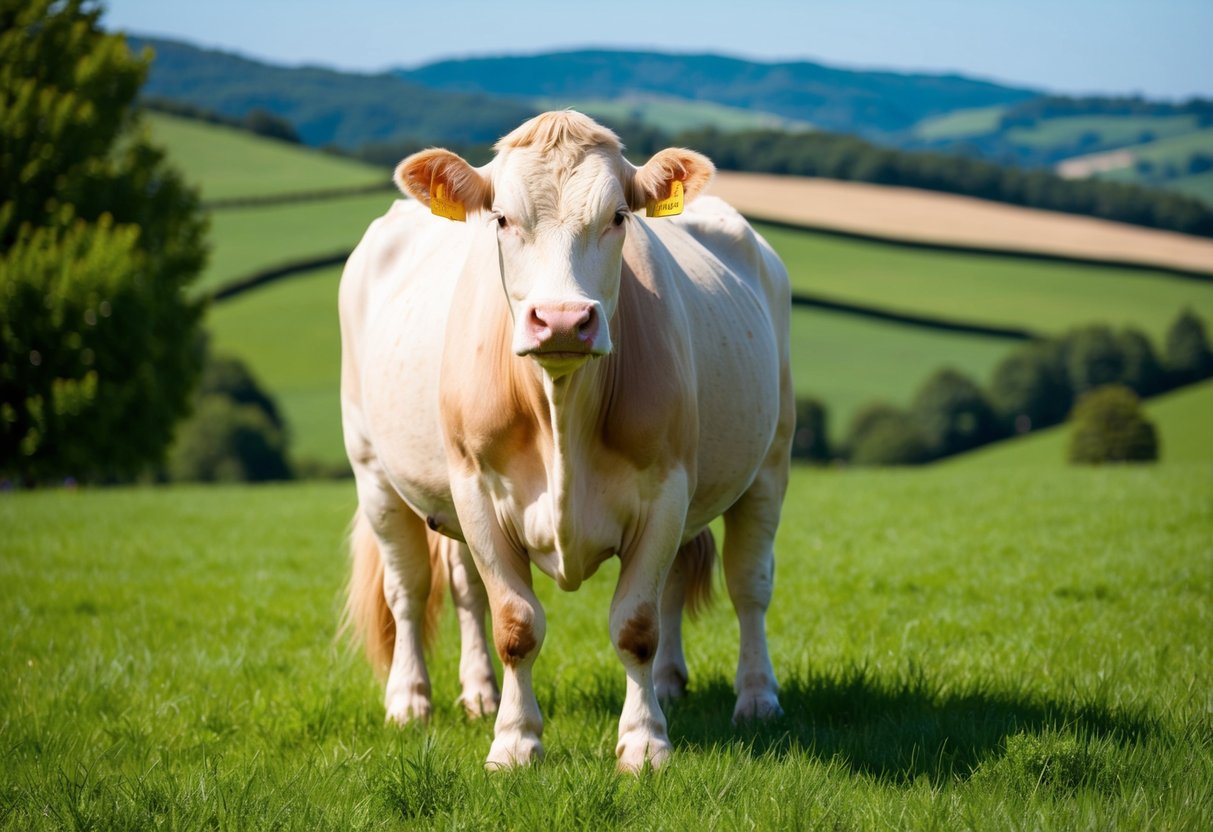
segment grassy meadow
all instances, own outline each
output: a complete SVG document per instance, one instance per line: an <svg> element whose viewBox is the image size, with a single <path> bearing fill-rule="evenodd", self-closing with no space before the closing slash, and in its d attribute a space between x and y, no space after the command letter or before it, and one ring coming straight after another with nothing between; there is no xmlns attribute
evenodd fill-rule
<svg viewBox="0 0 1213 832"><path fill-rule="evenodd" d="M198 185L205 201L255 196L281 195L332 189L369 186L381 183L385 177L383 171L356 161L320 153L312 149L259 137L237 128L207 124L161 113L149 113L146 118L154 139L168 149L173 162L192 184Z"/></svg>
<svg viewBox="0 0 1213 832"><path fill-rule="evenodd" d="M1103 266L1029 260L1002 256L913 249L759 224L758 228L778 252L788 267L794 289L846 302L989 325L1022 327L1044 333L1057 333L1077 325L1099 322L1116 325L1135 324L1158 341L1183 306L1189 306L1207 320L1213 320L1213 282L1176 278L1161 272L1133 271Z"/></svg>
<svg viewBox="0 0 1213 832"><path fill-rule="evenodd" d="M346 566L342 536L354 504L351 484L23 493L0 496L3 651L0 709L7 758L0 780L0 829L455 829L684 828L1207 829L1213 821L1213 654L1208 637L1213 586L1213 475L1207 463L1134 468L965 470L843 472L797 469L778 540L777 587L768 625L786 716L767 725L730 725L737 628L725 596L687 631L691 694L668 710L676 755L667 771L637 778L616 776L612 749L624 682L605 631L615 562L575 594L562 594L542 575L536 584L549 613L549 634L535 671L549 755L531 770L491 774L481 768L492 726L466 720L457 706L457 636L449 607L432 661L436 713L428 729L384 727L379 687L363 662L334 639Z"/></svg>

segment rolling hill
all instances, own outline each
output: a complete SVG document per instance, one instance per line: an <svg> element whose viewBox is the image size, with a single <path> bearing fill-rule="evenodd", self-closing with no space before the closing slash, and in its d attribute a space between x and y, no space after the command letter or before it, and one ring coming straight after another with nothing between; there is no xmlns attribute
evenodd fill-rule
<svg viewBox="0 0 1213 832"><path fill-rule="evenodd" d="M815 125L824 129L876 137L888 136L908 129L921 120L956 110L1010 104L1039 96L1035 90L1000 85L956 75L931 75L843 69L810 62L765 63L712 54L675 54L635 51L586 50L526 56L511 56L442 61L395 73L401 77L431 89L465 93L476 92L519 99L616 99L645 95L712 103L769 114Z"/></svg>

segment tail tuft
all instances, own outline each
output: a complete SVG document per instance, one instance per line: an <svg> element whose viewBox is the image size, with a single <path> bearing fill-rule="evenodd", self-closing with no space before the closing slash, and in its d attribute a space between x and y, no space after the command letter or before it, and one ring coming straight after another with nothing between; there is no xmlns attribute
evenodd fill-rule
<svg viewBox="0 0 1213 832"><path fill-rule="evenodd" d="M384 568L376 537L360 508L355 513L350 538L352 570L342 622L342 631L350 633L354 641L361 643L371 664L377 675L385 677L391 665L396 633L395 621L385 599L383 587Z"/></svg>
<svg viewBox="0 0 1213 832"><path fill-rule="evenodd" d="M693 619L710 607L712 601L713 581L713 570L717 553L715 541L710 529L704 529L700 534L679 549L677 556L686 577L684 607L689 617Z"/></svg>

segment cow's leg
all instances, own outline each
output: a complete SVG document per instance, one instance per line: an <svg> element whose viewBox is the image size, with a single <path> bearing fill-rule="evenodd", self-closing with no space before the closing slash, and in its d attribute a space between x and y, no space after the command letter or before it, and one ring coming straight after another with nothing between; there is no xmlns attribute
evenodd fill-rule
<svg viewBox="0 0 1213 832"><path fill-rule="evenodd" d="M459 700L470 717L474 718L497 712L499 697L494 670L489 655L484 620L488 605L487 593L467 546L451 540L443 542L452 596L455 605L461 633L461 649L460 670L461 694Z"/></svg>
<svg viewBox="0 0 1213 832"><path fill-rule="evenodd" d="M770 718L782 713L777 694L778 688L766 640L765 616L772 594L774 564L773 545L787 479L786 463L782 468L776 464L764 469L751 487L736 504L726 512L723 559L727 588L739 621L740 637L738 664L734 687L738 697L733 717L735 721L752 718Z"/></svg>
<svg viewBox="0 0 1213 832"><path fill-rule="evenodd" d="M654 768L661 767L672 751L666 720L659 703L653 672L661 638L659 613L665 581L678 549L686 513L686 478L671 474L660 497L651 503L645 527L632 546L621 554L621 573L610 611L610 636L626 672L626 690L616 749L619 768L625 771L641 771L647 760Z"/></svg>
<svg viewBox="0 0 1213 832"><path fill-rule="evenodd" d="M666 701L681 698L685 693L688 680L688 672L682 642L682 625L687 579L686 571L681 558L675 557L670 567L662 594L660 608L660 638L654 668L655 689L659 700Z"/></svg>
<svg viewBox="0 0 1213 832"><path fill-rule="evenodd" d="M396 633L385 696L387 721L404 724L413 719L427 719L431 712L431 686L423 655L423 625L431 578L431 571L425 524L399 497L391 487L370 476L358 476L358 488L360 507L378 540L384 569L383 590L385 599L394 619Z"/></svg>

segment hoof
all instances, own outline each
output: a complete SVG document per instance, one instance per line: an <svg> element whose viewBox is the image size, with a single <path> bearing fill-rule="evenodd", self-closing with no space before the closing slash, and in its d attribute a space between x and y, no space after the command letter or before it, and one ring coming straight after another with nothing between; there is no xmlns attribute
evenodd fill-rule
<svg viewBox="0 0 1213 832"><path fill-rule="evenodd" d="M472 719L478 719L495 714L499 705L499 694L494 686L485 686L475 689L465 689L457 701L463 708L468 717Z"/></svg>
<svg viewBox="0 0 1213 832"><path fill-rule="evenodd" d="M621 739L616 749L618 771L626 773L638 773L644 770L646 763L654 770L660 769L668 760L674 750L667 737L637 734L626 735Z"/></svg>
<svg viewBox="0 0 1213 832"><path fill-rule="evenodd" d="M776 693L772 691L761 691L759 692L743 692L739 697L733 715L733 723L739 723L752 720L769 720L783 716L783 710L778 700Z"/></svg>
<svg viewBox="0 0 1213 832"><path fill-rule="evenodd" d="M674 666L656 671L654 675L654 683L656 695L660 701L666 702L683 698L686 694L687 684L687 675Z"/></svg>
<svg viewBox="0 0 1213 832"><path fill-rule="evenodd" d="M429 697L421 694L399 694L389 698L386 704L386 723L401 726L417 721L424 722L428 721L432 712L432 705Z"/></svg>
<svg viewBox="0 0 1213 832"><path fill-rule="evenodd" d="M537 736L513 734L499 736L494 739L484 767L490 770L507 769L532 764L543 757L543 747Z"/></svg>

